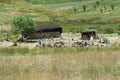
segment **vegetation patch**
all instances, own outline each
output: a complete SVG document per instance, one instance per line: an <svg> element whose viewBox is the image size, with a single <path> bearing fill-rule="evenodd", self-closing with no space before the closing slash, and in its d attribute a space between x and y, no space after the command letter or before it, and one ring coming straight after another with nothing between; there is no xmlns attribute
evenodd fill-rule
<svg viewBox="0 0 120 80"><path fill-rule="evenodd" d="M25 0L25 1L35 4L42 4L55 3L59 3L70 2L81 1L83 0L39 0L41 1L35 0Z"/></svg>

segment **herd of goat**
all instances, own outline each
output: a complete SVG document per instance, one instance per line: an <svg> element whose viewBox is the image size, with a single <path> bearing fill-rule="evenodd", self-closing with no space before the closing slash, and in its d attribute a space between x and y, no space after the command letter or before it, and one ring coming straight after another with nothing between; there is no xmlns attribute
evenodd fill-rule
<svg viewBox="0 0 120 80"><path fill-rule="evenodd" d="M56 38L46 39L42 39L38 40L37 44L38 42L38 45L36 46L43 47L88 47L92 46L90 47L95 46L110 46L110 41L106 38L93 39L92 37L88 40L83 40L79 38L80 39L68 38Z"/></svg>

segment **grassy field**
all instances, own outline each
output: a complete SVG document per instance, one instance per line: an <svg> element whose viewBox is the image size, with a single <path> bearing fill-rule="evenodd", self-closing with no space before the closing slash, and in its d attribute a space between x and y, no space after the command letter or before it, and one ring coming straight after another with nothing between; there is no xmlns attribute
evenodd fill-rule
<svg viewBox="0 0 120 80"><path fill-rule="evenodd" d="M1 54L0 59L0 79L3 80L39 80L37 79L44 80L120 80L120 56L119 51L120 53L119 47L114 47L112 48L70 48L64 48L40 49L31 50L27 49L18 49L14 48L6 49L2 49L0 53ZM7 53L11 53L10 55Z"/></svg>
<svg viewBox="0 0 120 80"><path fill-rule="evenodd" d="M13 55L43 55L58 54L68 54L75 53L86 52L84 53L91 52L95 52L99 51L97 52L101 51L106 52L119 51L119 47L118 47L112 46L114 47L102 47L104 48L100 47L93 47L89 48L79 47L63 48L40 48L30 49L26 47L21 48L23 47L14 47L4 48L0 48L0 55L6 56Z"/></svg>
<svg viewBox="0 0 120 80"><path fill-rule="evenodd" d="M112 47L99 47L85 48L81 47L61 48L40 48L30 49L21 47L17 47L1 48L0 46L0 80L120 80L120 47L114 47L116 46ZM5 1L0 1L0 42L1 40L2 42L5 37L6 32L7 34L8 32L11 37L11 31L10 33L12 19L16 16L24 15L28 15L31 16L38 26L39 25L58 25L63 27L63 32L81 32L82 30L89 29L97 29L99 34L100 33L118 33L120 34L120 1L118 0L19 0L21 1L15 0L3 0ZM83 5L87 6L86 7L86 11L83 10ZM112 4L114 7L114 9L111 8ZM99 1L100 5L95 1Z"/></svg>

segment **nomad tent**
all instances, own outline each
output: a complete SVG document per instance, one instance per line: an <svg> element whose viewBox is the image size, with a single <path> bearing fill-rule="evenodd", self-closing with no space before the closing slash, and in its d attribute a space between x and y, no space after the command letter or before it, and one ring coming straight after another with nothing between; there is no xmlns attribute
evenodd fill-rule
<svg viewBox="0 0 120 80"><path fill-rule="evenodd" d="M37 26L36 28L36 32L28 36L29 39L39 39L52 38L57 38L61 36L62 31L62 27L52 26Z"/></svg>
<svg viewBox="0 0 120 80"><path fill-rule="evenodd" d="M93 37L95 40L97 38L97 34L96 30L86 30L81 32L81 36L82 40L90 40L90 37Z"/></svg>

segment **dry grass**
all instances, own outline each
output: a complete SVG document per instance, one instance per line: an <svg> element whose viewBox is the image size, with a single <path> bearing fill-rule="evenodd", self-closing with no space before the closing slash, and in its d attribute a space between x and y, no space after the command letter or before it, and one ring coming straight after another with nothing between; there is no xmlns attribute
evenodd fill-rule
<svg viewBox="0 0 120 80"><path fill-rule="evenodd" d="M35 56L30 55L22 56L23 55L5 56L0 56L0 80L120 80L119 73L115 76L112 72L116 67L116 66L120 64L120 53L119 55L120 50L116 50L118 51L97 51L91 52L93 51L88 52L86 51L85 53L83 52L72 54L61 54L43 55L33 55Z"/></svg>

